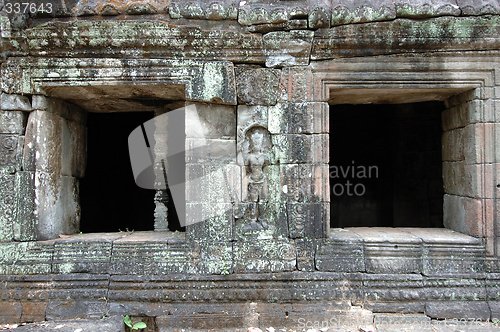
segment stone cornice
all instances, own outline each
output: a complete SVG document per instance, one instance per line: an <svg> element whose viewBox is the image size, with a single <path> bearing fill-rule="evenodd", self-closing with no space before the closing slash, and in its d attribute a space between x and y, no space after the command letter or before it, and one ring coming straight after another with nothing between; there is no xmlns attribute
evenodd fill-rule
<svg viewBox="0 0 500 332"><path fill-rule="evenodd" d="M293 20L304 28L313 29L345 24L389 20L397 18L424 18L442 16L471 16L500 13L500 4L495 0L421 0L417 1L405 0L362 0L358 1L346 0L287 0L283 1L263 0L219 0L207 1L195 0L189 1L179 0L113 1L102 0L82 1L47 0L43 3L52 3L52 12L43 14L47 17L84 17L97 16L110 17L123 15L130 16L165 15L172 19L231 20L237 20L240 25L247 26L266 24L274 24L278 29L282 23Z"/></svg>
<svg viewBox="0 0 500 332"><path fill-rule="evenodd" d="M378 55L478 50L483 51L500 50L500 16L489 15L476 17L441 17L425 20L397 19L392 21L345 25L312 31L308 30L274 31L265 33L251 32L234 22L217 22L205 25L182 24L178 25L165 21L143 20L79 20L64 22L49 22L21 31L10 30L8 22L4 18L0 41L4 60L13 56L28 56L50 58L84 58L88 57L130 59L144 58L193 60L202 61L229 61L239 64L259 64L275 68L290 66L307 65L312 61Z"/></svg>

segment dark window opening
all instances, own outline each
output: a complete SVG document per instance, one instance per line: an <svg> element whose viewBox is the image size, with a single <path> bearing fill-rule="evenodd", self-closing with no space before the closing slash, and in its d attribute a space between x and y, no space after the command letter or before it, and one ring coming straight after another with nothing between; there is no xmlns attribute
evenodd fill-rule
<svg viewBox="0 0 500 332"><path fill-rule="evenodd" d="M426 102L424 103L377 105L332 105L330 115L330 169L331 227L443 227L443 193L441 143L441 111L445 110L442 102Z"/></svg>
<svg viewBox="0 0 500 332"><path fill-rule="evenodd" d="M124 113L89 113L87 123L87 165L85 177L80 180L81 226L81 231L85 233L100 232L113 232L130 230L141 231L152 231L154 227L155 191L141 188L135 184L130 162L128 146L128 136L136 127L153 118L154 112L128 112ZM181 230L174 206L171 202L168 208L169 229Z"/></svg>

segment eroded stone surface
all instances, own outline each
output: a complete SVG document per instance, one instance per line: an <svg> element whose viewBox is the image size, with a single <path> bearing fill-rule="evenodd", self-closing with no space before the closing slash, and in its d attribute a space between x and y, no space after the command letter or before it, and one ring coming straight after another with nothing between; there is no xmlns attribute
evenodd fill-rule
<svg viewBox="0 0 500 332"><path fill-rule="evenodd" d="M1 102L0 105L0 109L7 111L31 111L31 104L29 98L26 96L11 94L2 93L0 98Z"/></svg>
<svg viewBox="0 0 500 332"><path fill-rule="evenodd" d="M331 25L333 26L346 24L368 22L390 20L396 18L396 9L394 4L391 0L386 0L374 2L369 0L358 1L354 2L348 2L340 0L334 0L332 3L332 18Z"/></svg>
<svg viewBox="0 0 500 332"><path fill-rule="evenodd" d="M0 242L7 241L12 241L14 236L13 231L13 221L15 217L15 188L16 190L15 181L15 176L9 168L2 167L0 170L0 235Z"/></svg>
<svg viewBox="0 0 500 332"><path fill-rule="evenodd" d="M432 20L417 21L404 19L400 19L388 22L376 22L360 25L352 24L329 29L321 29L315 32L315 36L311 53L311 60L321 60L331 58L414 52L423 52L431 50L453 50L482 49L486 48L497 49L498 40L493 39L487 40L473 32L481 29L485 33L495 35L499 27L497 16L486 16L478 18L463 17L459 18L440 17ZM391 38L386 37L390 30ZM452 40L457 43L447 43Z"/></svg>
<svg viewBox="0 0 500 332"><path fill-rule="evenodd" d="M312 42L314 33L311 31L306 31L294 30L289 32L271 32L263 36L263 43L264 53L266 56L266 67L277 67L303 65L308 65Z"/></svg>
<svg viewBox="0 0 500 332"><path fill-rule="evenodd" d="M19 111L0 111L0 134L23 134L24 130L25 117L23 113Z"/></svg>
<svg viewBox="0 0 500 332"><path fill-rule="evenodd" d="M271 105L275 105L278 99L279 71L272 69L249 69L241 67L236 69L238 100L240 104L249 105L263 105L267 106ZM256 86L255 82L262 82Z"/></svg>
<svg viewBox="0 0 500 332"><path fill-rule="evenodd" d="M456 0L431 0L419 1L399 0L395 2L396 6L396 13L397 17L409 17L413 18L420 17L447 16L460 16L462 12L461 7L459 7Z"/></svg>
<svg viewBox="0 0 500 332"><path fill-rule="evenodd" d="M82 331L80 332L94 331L98 329L103 332L125 332L125 326L123 322L124 316L112 316L107 318L97 317L100 319L78 320L57 320L48 322L40 323L40 319L36 319L33 321L39 322L23 326L16 327L16 330L20 332L35 332L44 330L56 330L62 332L67 332ZM73 314L68 316L72 319L78 310L87 309L83 306L74 308Z"/></svg>

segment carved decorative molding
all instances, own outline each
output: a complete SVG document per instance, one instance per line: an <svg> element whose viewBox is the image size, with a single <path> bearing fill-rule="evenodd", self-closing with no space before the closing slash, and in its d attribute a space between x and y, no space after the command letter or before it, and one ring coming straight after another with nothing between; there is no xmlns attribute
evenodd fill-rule
<svg viewBox="0 0 500 332"><path fill-rule="evenodd" d="M46 90L62 87L86 87L94 85L122 85L127 84L142 85L159 85L172 84L185 86L185 96L186 100L236 105L236 95L233 65L229 62L222 61L206 62L151 59L129 60L89 58L75 59L11 58L2 65L2 90L19 94L46 94Z"/></svg>
<svg viewBox="0 0 500 332"><path fill-rule="evenodd" d="M114 16L126 15L130 16L143 15L167 15L172 19L234 20L238 20L243 25L277 24L290 20L303 20L309 23L309 28L330 27L330 19L332 25L384 20L400 17L409 17L413 18L430 17L445 15L475 15L496 14L500 13L500 7L497 0L423 0L416 3L406 0L388 1L372 0L358 1L354 2L350 0L282 0L278 2L271 0L249 0L245 1L231 0L214 0L208 1L194 0L190 1L176 0L112 1L98 0L90 2L80 2L60 0L53 0L51 13L36 13L35 18L57 17Z"/></svg>
<svg viewBox="0 0 500 332"><path fill-rule="evenodd" d="M350 94L351 102L357 103L353 98L358 98L361 104L363 95L376 96L377 92L383 91L386 96L392 94L405 94L406 102L413 102L429 100L443 100L459 93L477 88L486 88L500 85L498 70L500 62L500 54L496 53L468 57L443 53L434 57L416 55L406 56L388 56L382 61L379 57L345 59L310 63L313 78L308 89L312 90L313 101L328 102L332 104L344 103L348 100L343 95ZM408 95L419 95L416 100L409 100Z"/></svg>

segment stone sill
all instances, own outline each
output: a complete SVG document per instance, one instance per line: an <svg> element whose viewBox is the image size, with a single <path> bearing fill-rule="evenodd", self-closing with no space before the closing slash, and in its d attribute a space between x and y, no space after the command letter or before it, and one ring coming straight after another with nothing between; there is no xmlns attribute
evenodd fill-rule
<svg viewBox="0 0 500 332"><path fill-rule="evenodd" d="M421 274L426 276L473 275L480 275L486 271L486 253L485 240L481 238L476 238L447 229L405 228L373 228L362 227L358 228L332 229L329 238L320 244L315 257L316 269L321 271L340 272L353 272L401 274Z"/></svg>
<svg viewBox="0 0 500 332"><path fill-rule="evenodd" d="M334 241L373 243L390 243L413 244L432 244L455 245L484 245L484 239L477 238L444 228L399 228L377 227L354 227L350 228L336 228L331 230L329 240Z"/></svg>
<svg viewBox="0 0 500 332"><path fill-rule="evenodd" d="M64 236L61 238L45 241L38 241L39 244L45 244L49 245L56 244L83 243L105 243L128 244L154 243L177 244L181 244L186 242L185 237L185 232L165 232L143 231L135 231L133 232L123 232L101 233L92 233Z"/></svg>

